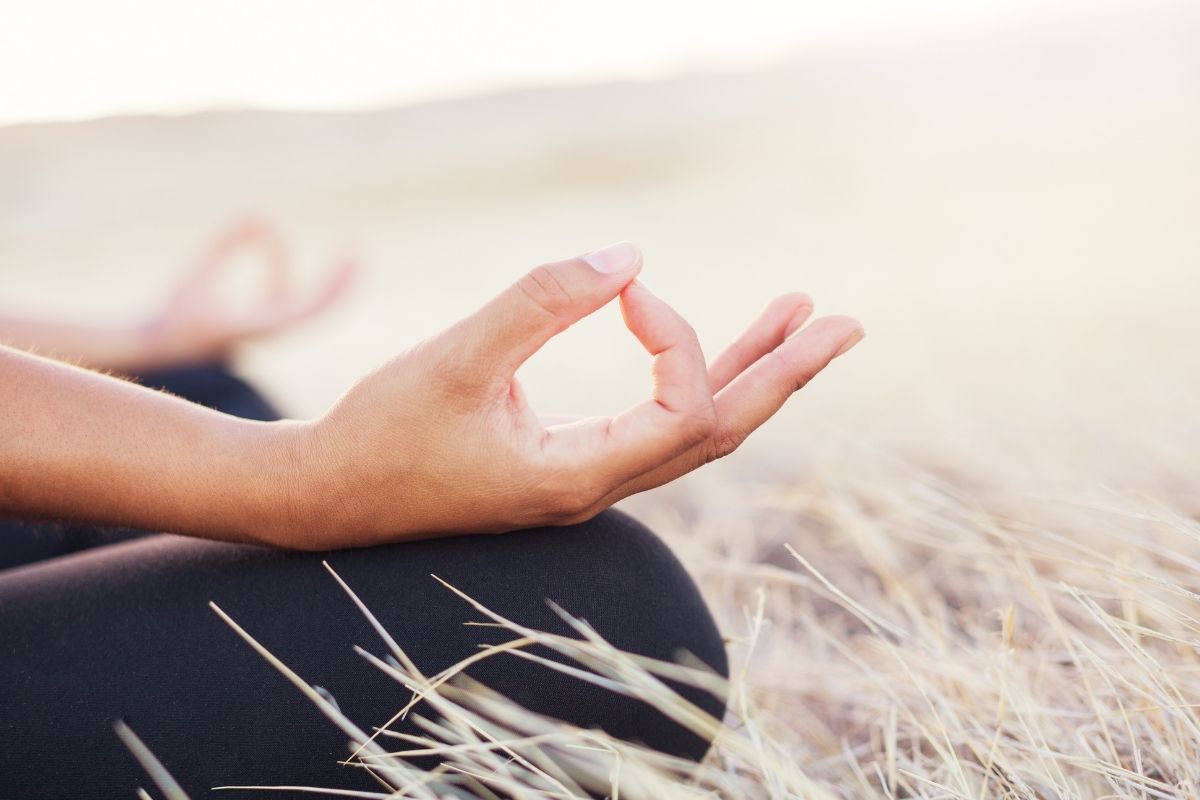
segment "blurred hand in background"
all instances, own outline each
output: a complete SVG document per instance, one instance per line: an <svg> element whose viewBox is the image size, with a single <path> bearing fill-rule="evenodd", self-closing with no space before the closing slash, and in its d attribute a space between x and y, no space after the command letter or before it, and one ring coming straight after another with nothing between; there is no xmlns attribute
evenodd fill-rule
<svg viewBox="0 0 1200 800"><path fill-rule="evenodd" d="M229 228L207 247L198 260L158 308L143 320L131 324L106 327L54 320L12 316L0 313L0 339L6 344L101 369L134 372L161 367L226 360L240 342L267 336L316 315L340 299L355 277L357 265L347 258L331 267L316 291L297 290L288 249L278 231L265 221L248 217ZM254 262L241 259L246 255L257 256L265 272L265 284L247 299L234 304L220 290L230 271Z"/></svg>

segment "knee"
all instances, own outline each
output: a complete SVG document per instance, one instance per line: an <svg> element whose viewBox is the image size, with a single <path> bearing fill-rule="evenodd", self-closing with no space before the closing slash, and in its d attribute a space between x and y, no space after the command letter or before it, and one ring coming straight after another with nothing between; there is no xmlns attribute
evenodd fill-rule
<svg viewBox="0 0 1200 800"><path fill-rule="evenodd" d="M687 652L727 678L728 668L724 644L710 612L694 581L669 547L643 524L620 511L610 510L573 530L566 530L563 545L573 553L563 560L574 561L575 581L588 581L595 592L592 596L572 591L572 598L580 604L578 611L566 611L584 617L621 648L673 662Z"/></svg>
<svg viewBox="0 0 1200 800"><path fill-rule="evenodd" d="M645 526L621 512L610 510L583 524L561 528L540 529L501 536L497 543L514 549L513 559L507 561L539 607L522 609L535 620L511 617L531 627L567 632L543 602L549 599L577 618L583 619L608 641L621 650L665 661L698 660L723 677L729 677L724 642L696 585L670 549ZM678 725L646 704L590 686L585 690L562 677L545 675L527 684L535 689L517 688L515 699L523 704L583 726L597 726L620 738L642 742L663 752L698 760L707 752L710 742ZM694 687L668 682L671 688L718 720L724 715L724 699ZM555 695L586 699L569 709L548 699ZM521 682L514 675L496 674L501 681ZM546 692L547 680L554 688Z"/></svg>
<svg viewBox="0 0 1200 800"><path fill-rule="evenodd" d="M591 569L608 586L604 596L606 609L595 627L620 649L666 661L700 662L727 680L729 673L725 642L698 587L670 548L644 525L620 511L609 510L590 522L595 558ZM640 739L659 750L700 760L709 748L710 740L690 733L656 715L627 721L631 729L640 732L623 738ZM694 687L668 682L671 688L718 720L724 716L725 698Z"/></svg>
<svg viewBox="0 0 1200 800"><path fill-rule="evenodd" d="M292 553L272 557L283 572L321 577L313 559L326 558L345 578L425 674L434 674L478 653L479 644L497 644L512 639L511 632L461 624L479 616L428 577L432 573L496 613L528 628L579 638L576 632L552 611L547 600L586 622L617 649L663 661L698 660L723 677L729 675L724 643L695 583L668 547L645 526L620 512L610 510L587 522L571 526L429 540L324 554ZM527 709L586 728L599 728L621 739L640 742L662 752L699 761L711 743L645 703L524 659L497 655L469 666L466 674ZM718 720L724 715L724 699L704 690L668 680L671 689ZM566 657L538 646L538 655L562 662ZM311 655L315 666L327 658L324 645ZM374 701L363 701L359 716L367 715ZM352 709L356 703L347 696L342 707Z"/></svg>

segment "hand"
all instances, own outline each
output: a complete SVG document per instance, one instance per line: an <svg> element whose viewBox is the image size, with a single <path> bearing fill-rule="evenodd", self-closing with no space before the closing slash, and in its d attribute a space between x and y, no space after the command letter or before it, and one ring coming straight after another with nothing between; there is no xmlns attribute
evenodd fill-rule
<svg viewBox="0 0 1200 800"><path fill-rule="evenodd" d="M355 268L352 262L344 261L329 272L322 286L312 294L298 294L290 284L291 266L285 246L277 231L265 222L244 219L210 245L190 274L178 285L163 307L142 329L146 363L153 366L224 359L239 341L267 335L319 313L339 298L352 280ZM217 293L222 273L228 269L239 251L255 249L265 262L268 282L264 291L249 307L233 310L223 305Z"/></svg>
<svg viewBox="0 0 1200 800"><path fill-rule="evenodd" d="M584 521L625 496L663 484L730 452L833 359L862 339L861 324L847 317L826 317L802 328L813 307L805 295L787 295L774 301L759 319L707 368L694 329L678 314L635 279L643 263L635 246L623 242L581 257L538 267L473 315L407 351L358 383L321 419L287 428L287 452L295 465L287 525L273 538L282 546L323 549L463 532L495 532ZM615 417L596 417L545 427L530 407L514 376L518 368L556 334L619 296L626 325L653 357L653 397Z"/></svg>

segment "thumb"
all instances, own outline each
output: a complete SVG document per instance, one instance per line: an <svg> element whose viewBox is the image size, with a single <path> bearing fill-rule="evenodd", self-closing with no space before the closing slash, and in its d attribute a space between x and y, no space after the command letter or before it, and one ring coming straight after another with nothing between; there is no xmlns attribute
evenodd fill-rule
<svg viewBox="0 0 1200 800"><path fill-rule="evenodd" d="M508 378L552 337L610 302L637 276L642 266L642 252L631 242L618 242L576 258L544 264L533 269L474 314L452 329L456 335L455 349L468 365L488 364L492 373L499 369Z"/></svg>

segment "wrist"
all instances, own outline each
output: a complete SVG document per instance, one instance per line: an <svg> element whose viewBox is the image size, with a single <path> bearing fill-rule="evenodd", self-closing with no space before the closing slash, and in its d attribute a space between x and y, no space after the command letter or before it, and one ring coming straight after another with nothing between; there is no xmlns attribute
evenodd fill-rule
<svg viewBox="0 0 1200 800"><path fill-rule="evenodd" d="M306 422L282 419L281 421L262 423L259 433L263 438L256 446L258 465L255 470L263 479L259 496L264 501L258 513L251 515L261 542L268 545L288 549L309 549L299 541L311 532L315 519L315 503L306 468Z"/></svg>
<svg viewBox="0 0 1200 800"><path fill-rule="evenodd" d="M218 469L225 480L215 482L216 495L208 501L220 511L210 519L226 532L210 531L205 535L273 547L292 548L291 538L298 521L297 499L303 496L294 448L295 427L302 424L291 420L264 422L219 415L219 426L214 435L221 455Z"/></svg>
<svg viewBox="0 0 1200 800"><path fill-rule="evenodd" d="M246 517L247 524L242 534L258 543L287 549L310 550L331 549L340 545L341 532L348 527L345 520L346 494L339 480L339 471L332 467L327 449L322 446L323 433L319 421L282 420L277 422L249 423L255 427L245 438L250 454L246 460L255 476L249 485L256 486L254 508Z"/></svg>

